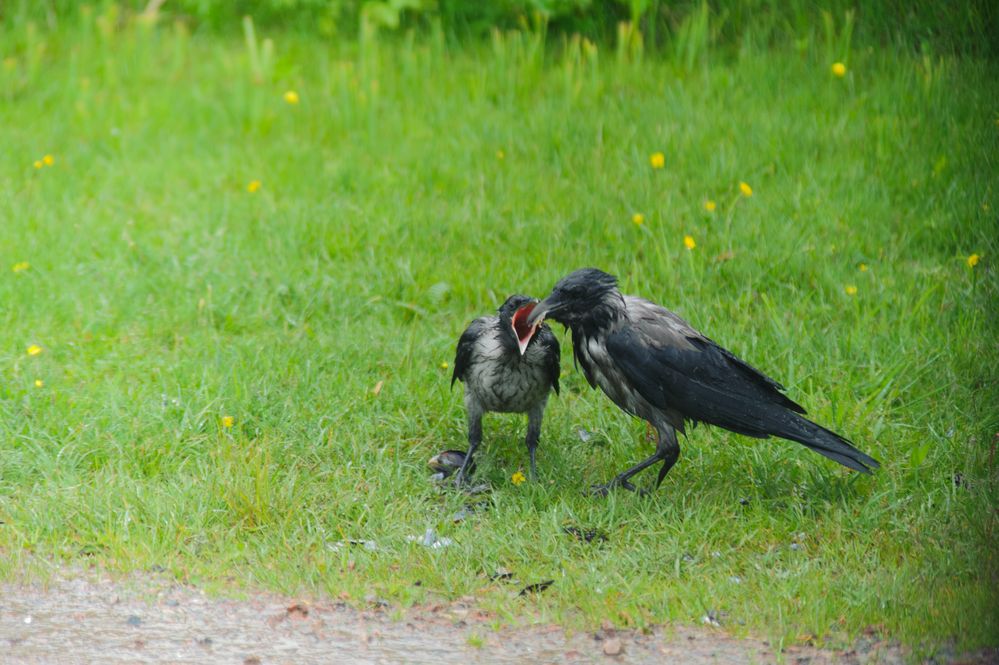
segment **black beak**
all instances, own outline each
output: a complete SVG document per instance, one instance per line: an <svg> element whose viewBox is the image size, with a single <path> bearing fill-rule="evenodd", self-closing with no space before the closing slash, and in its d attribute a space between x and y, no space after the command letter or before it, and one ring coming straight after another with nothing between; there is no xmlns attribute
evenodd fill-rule
<svg viewBox="0 0 999 665"><path fill-rule="evenodd" d="M560 309L560 303L552 296L549 297L539 302L534 308L528 317L527 321L527 325L533 327L539 325L550 314Z"/></svg>

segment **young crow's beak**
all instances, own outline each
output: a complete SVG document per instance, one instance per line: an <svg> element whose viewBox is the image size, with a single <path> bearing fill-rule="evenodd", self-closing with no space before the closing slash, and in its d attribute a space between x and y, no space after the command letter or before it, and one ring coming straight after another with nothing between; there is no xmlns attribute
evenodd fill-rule
<svg viewBox="0 0 999 665"><path fill-rule="evenodd" d="M541 321L533 325L529 324L528 322L537 304L537 300L533 300L518 309L514 314L511 320L511 325L517 340L519 350L521 355L523 356Z"/></svg>

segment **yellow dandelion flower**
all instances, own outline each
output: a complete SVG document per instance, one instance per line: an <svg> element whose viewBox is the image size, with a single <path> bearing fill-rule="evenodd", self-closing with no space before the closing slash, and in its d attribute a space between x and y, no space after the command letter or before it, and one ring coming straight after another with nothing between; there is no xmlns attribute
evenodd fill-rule
<svg viewBox="0 0 999 665"><path fill-rule="evenodd" d="M840 62L835 62L831 67L832 74L837 77L841 78L845 76L847 72L847 68L844 64Z"/></svg>
<svg viewBox="0 0 999 665"><path fill-rule="evenodd" d="M664 153L660 152L656 152L651 154L649 159L651 167L654 169L660 169L664 168L665 164L665 157Z"/></svg>
<svg viewBox="0 0 999 665"><path fill-rule="evenodd" d="M447 361L443 361L440 365L440 369L445 370L449 369L449 364Z"/></svg>
<svg viewBox="0 0 999 665"><path fill-rule="evenodd" d="M712 213L716 210L717 206L716 202L712 200L707 200L704 204L704 208L707 212Z"/></svg>
<svg viewBox="0 0 999 665"><path fill-rule="evenodd" d="M221 423L223 427L227 429L233 427L234 423L234 416L223 416L221 419Z"/></svg>
<svg viewBox="0 0 999 665"><path fill-rule="evenodd" d="M633 224L640 226L644 223L645 219L643 214L639 213L635 213L632 217Z"/></svg>
<svg viewBox="0 0 999 665"><path fill-rule="evenodd" d="M254 193L258 191L261 187L261 182L258 180L251 180L248 184L246 188L248 193Z"/></svg>
<svg viewBox="0 0 999 665"><path fill-rule="evenodd" d="M33 163L34 168L37 169L41 169L44 165L44 163L40 160L35 160Z"/></svg>
<svg viewBox="0 0 999 665"><path fill-rule="evenodd" d="M12 267L12 271L15 273L22 272L30 268L30 263L25 261L15 263Z"/></svg>
<svg viewBox="0 0 999 665"><path fill-rule="evenodd" d="M685 235L683 239L684 246L689 250L696 248L696 243L693 237L689 235Z"/></svg>
<svg viewBox="0 0 999 665"><path fill-rule="evenodd" d="M744 182L739 182L739 189L742 195L746 197L750 197L753 196L753 192L752 188L748 184Z"/></svg>
<svg viewBox="0 0 999 665"><path fill-rule="evenodd" d="M291 105L298 104L300 100L298 93L292 90L284 92L283 98L285 102Z"/></svg>
<svg viewBox="0 0 999 665"><path fill-rule="evenodd" d="M862 272L867 272L869 268L867 264L865 263L861 263L858 265L858 269Z"/></svg>
<svg viewBox="0 0 999 665"><path fill-rule="evenodd" d="M505 156L505 152L501 149L496 150L496 158L499 160L504 160Z"/></svg>
<svg viewBox="0 0 999 665"><path fill-rule="evenodd" d="M35 387L40 388L44 386L44 382L40 379L36 379L34 382Z"/></svg>
<svg viewBox="0 0 999 665"><path fill-rule="evenodd" d="M27 354L31 356L35 356L42 353L43 349L38 345L32 344L26 350Z"/></svg>
<svg viewBox="0 0 999 665"><path fill-rule="evenodd" d="M526 477L522 472L518 470L518 471L514 473L511 477L511 481L514 485L518 486L526 481Z"/></svg>
<svg viewBox="0 0 999 665"><path fill-rule="evenodd" d="M844 290L847 295L851 296L855 296L858 291L857 287L853 285L847 285Z"/></svg>
<svg viewBox="0 0 999 665"><path fill-rule="evenodd" d="M42 159L43 163L47 166L52 166L54 163L54 157L50 154L46 154Z"/></svg>
<svg viewBox="0 0 999 665"><path fill-rule="evenodd" d="M976 266L979 262L981 257L978 253L974 253L967 257L966 261L968 266L972 268Z"/></svg>

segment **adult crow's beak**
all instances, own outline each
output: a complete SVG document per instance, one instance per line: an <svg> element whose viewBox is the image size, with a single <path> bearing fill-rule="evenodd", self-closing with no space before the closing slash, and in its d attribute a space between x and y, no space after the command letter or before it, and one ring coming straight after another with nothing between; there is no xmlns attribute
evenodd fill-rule
<svg viewBox="0 0 999 665"><path fill-rule="evenodd" d="M556 311L560 308L560 304L554 296L550 296L536 304L527 318L526 323L528 326L534 328L541 324L549 314Z"/></svg>

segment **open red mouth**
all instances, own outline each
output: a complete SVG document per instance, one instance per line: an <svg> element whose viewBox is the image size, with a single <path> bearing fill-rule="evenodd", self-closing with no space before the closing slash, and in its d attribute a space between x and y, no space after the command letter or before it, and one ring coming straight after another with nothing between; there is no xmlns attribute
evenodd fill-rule
<svg viewBox="0 0 999 665"><path fill-rule="evenodd" d="M511 323L518 340L518 345L522 356L525 352L527 347L541 322L540 321L533 326L527 325L527 320L537 304L536 302L531 302L517 309L512 318Z"/></svg>

